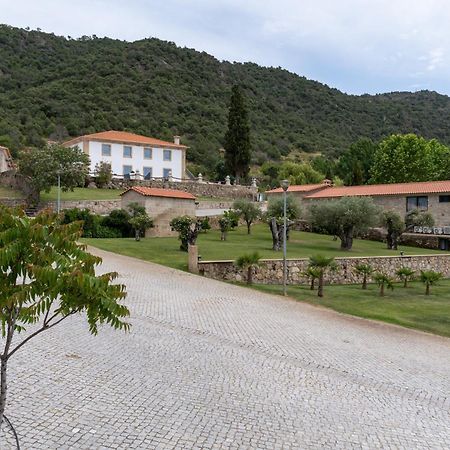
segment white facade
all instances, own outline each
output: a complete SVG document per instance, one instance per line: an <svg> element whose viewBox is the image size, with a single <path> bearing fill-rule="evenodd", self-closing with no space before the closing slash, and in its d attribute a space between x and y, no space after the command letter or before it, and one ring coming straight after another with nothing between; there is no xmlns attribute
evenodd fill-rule
<svg viewBox="0 0 450 450"><path fill-rule="evenodd" d="M177 179L183 178L183 162L184 154L183 150L171 148L166 149L154 147L147 145L126 144L109 142L87 141L88 153L91 161L90 170L93 173L96 165L102 161L111 164L112 172L118 177L130 172L130 165L132 171L137 172L143 177L145 170L151 169L151 177L160 178L168 175L167 172L171 170L171 176ZM124 147L131 147L131 157L124 156ZM144 158L144 149L151 149L151 158ZM170 155L170 160L164 160L164 150L166 150ZM110 150L110 156L107 155L108 152L102 152L102 147L104 150L106 145ZM71 146L83 148L80 142Z"/></svg>
<svg viewBox="0 0 450 450"><path fill-rule="evenodd" d="M9 150L5 147L0 147L0 173L3 172L10 170L12 167L12 161L11 156Z"/></svg>

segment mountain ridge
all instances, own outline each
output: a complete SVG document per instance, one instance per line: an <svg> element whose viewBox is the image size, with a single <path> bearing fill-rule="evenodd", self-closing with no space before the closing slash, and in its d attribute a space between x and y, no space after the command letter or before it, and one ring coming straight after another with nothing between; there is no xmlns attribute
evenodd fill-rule
<svg viewBox="0 0 450 450"><path fill-rule="evenodd" d="M450 129L445 123L450 114L450 97L433 91L397 92L378 94L345 94L337 89L281 68L261 67L254 63L220 61L211 55L154 38L148 38L130 42L110 38L84 37L75 40L40 31L29 31L0 24L0 142L15 149L41 144L44 138L60 139L110 129L124 130L168 140L175 134L181 134L184 143L190 147L189 159L210 169L217 163L226 129L227 108L232 85L238 83L243 86L249 108L255 163L260 164L268 159L277 160L293 151L318 152L335 157L360 137L378 140L390 134L412 132L450 145Z"/></svg>

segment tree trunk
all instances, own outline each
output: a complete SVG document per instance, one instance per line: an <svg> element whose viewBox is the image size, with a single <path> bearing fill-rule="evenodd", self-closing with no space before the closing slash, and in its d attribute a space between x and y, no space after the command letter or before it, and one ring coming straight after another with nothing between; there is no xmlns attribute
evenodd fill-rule
<svg viewBox="0 0 450 450"><path fill-rule="evenodd" d="M0 380L0 426L2 424L6 405L7 387L7 359L6 355L1 357Z"/></svg>
<svg viewBox="0 0 450 450"><path fill-rule="evenodd" d="M251 233L251 222L247 222L247 234L250 235Z"/></svg>
<svg viewBox="0 0 450 450"><path fill-rule="evenodd" d="M430 285L428 282L426 285L426 293L424 294L429 295L430 295Z"/></svg>
<svg viewBox="0 0 450 450"><path fill-rule="evenodd" d="M221 241L226 241L226 233L227 232L223 231L221 233Z"/></svg>
<svg viewBox="0 0 450 450"><path fill-rule="evenodd" d="M252 284L252 271L253 267L251 266L249 266L247 270L247 284L250 285Z"/></svg>
<svg viewBox="0 0 450 450"><path fill-rule="evenodd" d="M311 279L310 290L314 290L315 286L315 278L311 277Z"/></svg>
<svg viewBox="0 0 450 450"><path fill-rule="evenodd" d="M393 240L392 233L388 231L386 238L387 246L388 249L392 250L393 248Z"/></svg>
<svg viewBox="0 0 450 450"><path fill-rule="evenodd" d="M407 288L407 283L408 281L406 277L404 280L404 288Z"/></svg>
<svg viewBox="0 0 450 450"><path fill-rule="evenodd" d="M364 273L363 278L362 289L367 289L367 275L365 274Z"/></svg>
<svg viewBox="0 0 450 450"><path fill-rule="evenodd" d="M346 231L340 236L339 236L341 240L341 249L346 251L351 250L353 243L353 229Z"/></svg>
<svg viewBox="0 0 450 450"><path fill-rule="evenodd" d="M269 224L272 236L273 245L272 249L275 251L279 251L281 247L280 238L280 234L278 225L275 218L272 218Z"/></svg>
<svg viewBox="0 0 450 450"><path fill-rule="evenodd" d="M384 284L383 282L380 286L380 296L384 296Z"/></svg>
<svg viewBox="0 0 450 450"><path fill-rule="evenodd" d="M324 275L322 271L319 276L318 283L318 295L319 297L323 297L323 293Z"/></svg>
<svg viewBox="0 0 450 450"><path fill-rule="evenodd" d="M140 230L136 229L135 232L135 239L136 241L140 241Z"/></svg>

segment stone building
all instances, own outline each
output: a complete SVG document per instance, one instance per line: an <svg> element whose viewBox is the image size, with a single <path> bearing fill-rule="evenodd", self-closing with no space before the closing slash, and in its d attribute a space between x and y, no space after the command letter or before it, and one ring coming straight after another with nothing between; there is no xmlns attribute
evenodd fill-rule
<svg viewBox="0 0 450 450"><path fill-rule="evenodd" d="M5 147L0 146L0 173L5 172L14 168L14 165L9 149Z"/></svg>
<svg viewBox="0 0 450 450"><path fill-rule="evenodd" d="M438 181L357 186L342 186L330 187L309 194L304 196L304 201L315 201L335 199L352 196L370 196L376 204L385 210L394 210L403 217L410 211L414 209L430 213L433 217L435 222L435 227L429 229L413 230L420 233L440 236L439 241L439 248L446 250L450 250L450 180L445 181Z"/></svg>
<svg viewBox="0 0 450 450"><path fill-rule="evenodd" d="M170 229L170 221L175 217L187 215L195 218L196 212L195 196L189 193L177 190L137 186L133 186L121 194L121 202L122 208L126 208L131 203L135 202L145 207L147 213L153 219L154 227L146 231L146 237L154 237L175 236L178 234Z"/></svg>

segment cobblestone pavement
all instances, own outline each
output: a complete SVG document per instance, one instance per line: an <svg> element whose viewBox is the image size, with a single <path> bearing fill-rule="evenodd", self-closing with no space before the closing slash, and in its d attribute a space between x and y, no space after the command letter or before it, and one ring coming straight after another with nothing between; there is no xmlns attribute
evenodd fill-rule
<svg viewBox="0 0 450 450"><path fill-rule="evenodd" d="M133 329L127 334L104 327L97 337L90 336L82 318L69 318L66 326L49 330L10 361L11 377L9 415L21 435L23 449L280 449L372 449L379 448L412 449L450 449L450 340L391 326L349 317L326 310L184 273L152 264L95 250L105 258L104 270L118 270L128 287Z"/></svg>

